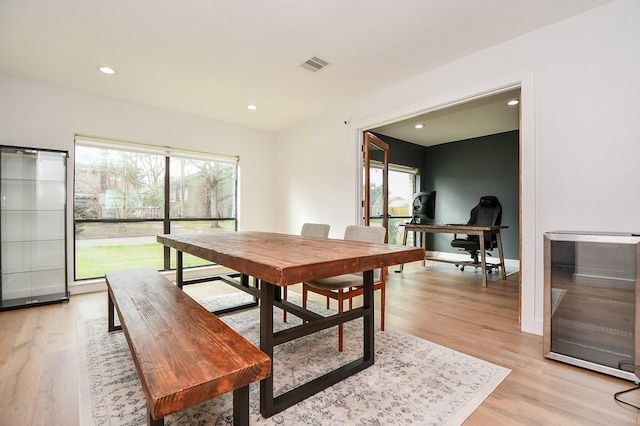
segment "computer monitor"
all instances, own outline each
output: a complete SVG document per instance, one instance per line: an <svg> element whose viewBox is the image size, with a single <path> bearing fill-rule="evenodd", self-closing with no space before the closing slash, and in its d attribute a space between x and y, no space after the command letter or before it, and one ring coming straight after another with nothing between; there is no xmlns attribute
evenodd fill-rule
<svg viewBox="0 0 640 426"><path fill-rule="evenodd" d="M412 218L410 223L415 224L424 224L432 222L435 218L435 208L436 190L429 192L419 192L414 195L413 204Z"/></svg>

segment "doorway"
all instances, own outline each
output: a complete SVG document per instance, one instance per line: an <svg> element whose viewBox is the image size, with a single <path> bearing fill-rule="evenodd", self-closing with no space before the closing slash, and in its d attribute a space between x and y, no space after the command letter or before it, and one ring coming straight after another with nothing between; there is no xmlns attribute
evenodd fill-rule
<svg viewBox="0 0 640 426"><path fill-rule="evenodd" d="M388 183L389 169L389 145L373 134L369 132L365 132L364 136L363 151L363 173L364 177L363 194L363 217L365 226L374 226L372 218L376 217L380 219L377 225L387 229L387 235L384 241L388 242L388 217L387 213L389 205L389 187ZM375 162L380 166L376 169L381 172L378 179L371 178L376 174Z"/></svg>
<svg viewBox="0 0 640 426"><path fill-rule="evenodd" d="M370 127L365 130L406 143L417 145L427 148L445 144L467 141L473 142L487 136L504 132L513 132L518 151L513 158L517 168L515 174L518 182L514 184L514 199L510 206L511 218L509 225L514 228L513 245L517 258L516 267L518 271L522 271L522 203L522 172L520 168L522 152L521 123L521 111L519 105L506 105L510 101L521 99L521 89L519 85L469 99L452 103L398 119L386 124ZM519 274L520 302L519 311L522 318L522 273ZM438 187L430 187L427 179L426 187L422 186L421 190L438 190ZM392 146L391 165L395 165ZM416 164L401 164L405 166L413 166ZM460 155L465 156L464 150ZM421 182L425 185L424 177Z"/></svg>

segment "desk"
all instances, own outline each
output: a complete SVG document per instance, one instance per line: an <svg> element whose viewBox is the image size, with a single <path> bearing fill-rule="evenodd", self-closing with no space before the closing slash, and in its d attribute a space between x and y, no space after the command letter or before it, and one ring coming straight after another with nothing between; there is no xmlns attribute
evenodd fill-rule
<svg viewBox="0 0 640 426"><path fill-rule="evenodd" d="M482 277L482 286L487 288L486 265L485 240L486 236L496 234L497 246L499 254L502 279L506 279L506 275L504 257L500 230L508 228L508 226L484 226L460 224L439 225L425 224L405 224L403 243L406 246L408 232L417 232L425 234L430 233L450 233L457 234L476 235L480 237L480 249ZM459 264L464 264L464 262L458 261L452 261L432 258L431 260ZM426 239L423 239L423 246L426 251ZM400 273L403 269L401 264Z"/></svg>
<svg viewBox="0 0 640 426"><path fill-rule="evenodd" d="M263 417L269 417L374 364L374 318L373 269L420 260L424 257L424 250L417 248L331 239L325 239L293 235L259 232L218 233L178 235L158 235L158 242L177 250L176 280L179 287L183 284L182 254L187 253L220 264L247 276L251 276L260 281L259 288L242 285L237 287L260 298L260 349L272 358L272 376L260 381L260 410ZM364 320L363 347L363 357L276 397L273 394L273 347L360 317ZM310 312L281 298L280 291L282 287L302 282L325 278L342 274L363 271L363 307L326 317ZM273 305L308 321L307 323L274 333L273 328Z"/></svg>

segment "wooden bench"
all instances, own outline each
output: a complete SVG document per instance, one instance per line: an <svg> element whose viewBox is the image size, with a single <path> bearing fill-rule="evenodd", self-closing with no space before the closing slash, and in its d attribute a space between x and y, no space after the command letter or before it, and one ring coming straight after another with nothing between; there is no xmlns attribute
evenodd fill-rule
<svg viewBox="0 0 640 426"><path fill-rule="evenodd" d="M233 391L233 416L235 425L249 425L249 384L270 377L272 359L208 311L153 268L106 273L106 280L108 289L109 317L109 331L123 329L147 400L147 424L152 425L163 425L165 416L204 402L225 393ZM114 307L117 312L122 327L114 325Z"/></svg>

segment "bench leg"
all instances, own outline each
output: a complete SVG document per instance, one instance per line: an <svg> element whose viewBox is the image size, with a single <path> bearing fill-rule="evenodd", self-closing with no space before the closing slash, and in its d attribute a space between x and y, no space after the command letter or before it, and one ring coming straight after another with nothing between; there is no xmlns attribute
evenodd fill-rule
<svg viewBox="0 0 640 426"><path fill-rule="evenodd" d="M233 422L234 426L249 426L249 384L243 387L233 391Z"/></svg>
<svg viewBox="0 0 640 426"><path fill-rule="evenodd" d="M147 405L147 425L150 426L164 426L164 418L161 418L157 420L154 420L151 415L151 413Z"/></svg>

